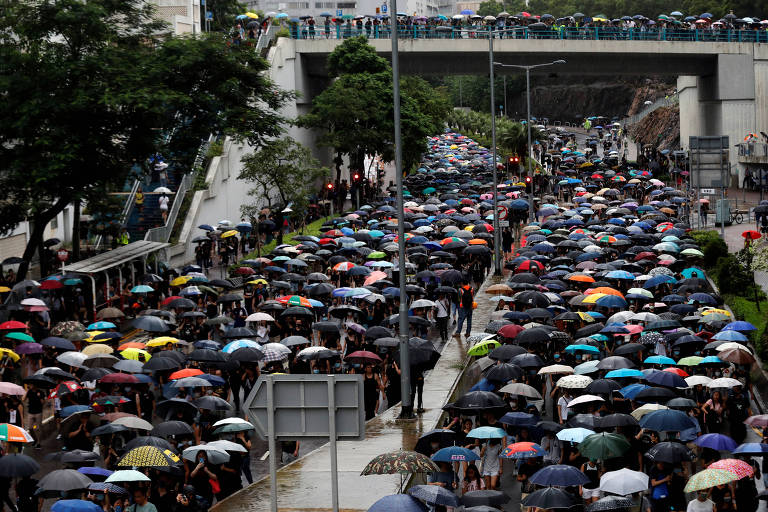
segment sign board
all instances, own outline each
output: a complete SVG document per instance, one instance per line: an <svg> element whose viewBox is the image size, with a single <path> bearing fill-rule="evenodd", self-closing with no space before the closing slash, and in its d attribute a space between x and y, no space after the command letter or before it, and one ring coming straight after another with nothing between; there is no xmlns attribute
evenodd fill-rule
<svg viewBox="0 0 768 512"><path fill-rule="evenodd" d="M381 8L381 12L383 13L387 13L387 8L388 10L387 4L382 4Z"/></svg>
<svg viewBox="0 0 768 512"><path fill-rule="evenodd" d="M206 11L206 19L208 20L212 20L213 18L213 12L211 11Z"/></svg>
<svg viewBox="0 0 768 512"><path fill-rule="evenodd" d="M340 17L344 14L343 13L342 9L337 9L336 14L336 15Z"/></svg>
<svg viewBox="0 0 768 512"><path fill-rule="evenodd" d="M62 262L66 262L67 261L69 256L69 252L65 249L61 249L57 251L57 256L58 260Z"/></svg>
<svg viewBox="0 0 768 512"><path fill-rule="evenodd" d="M363 380L361 375L335 375L289 374L287 375L265 375L259 378L254 389L247 398L243 406L261 438L266 439L271 435L281 438L328 438L330 434L329 415L329 390L334 389L333 404L335 412L337 438L362 440L365 436L365 424L363 396ZM274 412L274 429L270 431L268 414L270 410ZM269 390L271 380L272 389L271 396Z"/></svg>
<svg viewBox="0 0 768 512"><path fill-rule="evenodd" d="M497 211L498 209L498 216L499 220L506 220L508 217L508 211L507 207L503 206L498 206Z"/></svg>
<svg viewBox="0 0 768 512"><path fill-rule="evenodd" d="M716 189L712 188L702 188L701 190L701 194L706 195L715 195L716 193Z"/></svg>
<svg viewBox="0 0 768 512"><path fill-rule="evenodd" d="M697 137L692 136L689 140L690 153L691 183L692 188L720 188L728 186L728 163L729 159L728 150L728 136L719 136Z"/></svg>
<svg viewBox="0 0 768 512"><path fill-rule="evenodd" d="M505 227L509 227L509 221L505 220L499 220L498 222L498 226L503 228Z"/></svg>

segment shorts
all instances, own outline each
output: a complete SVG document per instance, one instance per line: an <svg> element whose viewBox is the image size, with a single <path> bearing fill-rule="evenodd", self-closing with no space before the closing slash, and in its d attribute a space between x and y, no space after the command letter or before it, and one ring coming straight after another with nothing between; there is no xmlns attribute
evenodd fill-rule
<svg viewBox="0 0 768 512"><path fill-rule="evenodd" d="M28 425L30 428L30 430L37 428L39 429L42 425L42 413L38 413L34 414L29 412L28 419Z"/></svg>
<svg viewBox="0 0 768 512"><path fill-rule="evenodd" d="M598 498L600 497L600 489L598 488L593 489L589 489L582 487L582 495L583 499Z"/></svg>
<svg viewBox="0 0 768 512"><path fill-rule="evenodd" d="M495 477L499 475L499 469L500 468L497 467L493 468L488 468L488 471L484 468L482 472L481 476L484 476Z"/></svg>

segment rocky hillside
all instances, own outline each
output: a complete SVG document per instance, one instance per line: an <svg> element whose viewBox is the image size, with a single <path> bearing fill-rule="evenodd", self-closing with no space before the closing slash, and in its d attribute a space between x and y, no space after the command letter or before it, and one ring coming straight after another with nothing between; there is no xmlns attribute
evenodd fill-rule
<svg viewBox="0 0 768 512"><path fill-rule="evenodd" d="M649 114L639 122L633 125L628 128L629 135L635 142L643 144L653 144L662 149L675 149L680 147L680 121L679 106L673 107L664 107L657 109Z"/></svg>

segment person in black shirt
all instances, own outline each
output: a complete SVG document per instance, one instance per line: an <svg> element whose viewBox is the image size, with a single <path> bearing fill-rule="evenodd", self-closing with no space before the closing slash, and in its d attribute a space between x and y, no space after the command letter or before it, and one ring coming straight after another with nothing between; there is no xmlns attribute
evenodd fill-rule
<svg viewBox="0 0 768 512"><path fill-rule="evenodd" d="M743 392L742 386L735 386L733 389L733 394L729 397L726 404L728 413L728 417L730 425L730 433L733 440L740 444L743 442L746 436L746 425L743 423L746 418L752 415L749 399Z"/></svg>
<svg viewBox="0 0 768 512"><path fill-rule="evenodd" d="M91 427L88 421L88 415L81 415L79 419L80 423L68 434L67 447L70 450L79 449L89 451L93 449L93 444L90 433Z"/></svg>
<svg viewBox="0 0 768 512"><path fill-rule="evenodd" d="M27 392L25 396L25 399L27 403L28 421L27 425L31 435L35 440L35 448L40 449L40 443L39 430L42 424L42 419L43 405L46 398L45 392L33 385Z"/></svg>

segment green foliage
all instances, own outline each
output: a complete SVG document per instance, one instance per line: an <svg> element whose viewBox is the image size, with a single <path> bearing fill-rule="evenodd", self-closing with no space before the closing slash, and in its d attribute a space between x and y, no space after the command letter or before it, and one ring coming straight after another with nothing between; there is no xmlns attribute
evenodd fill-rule
<svg viewBox="0 0 768 512"><path fill-rule="evenodd" d="M218 156L221 156L223 152L223 139L219 139L210 143L206 152L205 158L208 160Z"/></svg>
<svg viewBox="0 0 768 512"><path fill-rule="evenodd" d="M526 4L524 0L501 0L503 1L488 0L480 4L477 14L484 17L489 15L496 16L503 11L513 14L527 10Z"/></svg>
<svg viewBox="0 0 768 512"><path fill-rule="evenodd" d="M758 352L764 359L768 351L768 301L764 297L760 299L759 308L756 300L751 296L745 296L742 294L736 294L732 295L724 295L723 299L729 306L738 320L744 320L753 324L758 329L749 333L752 341Z"/></svg>
<svg viewBox="0 0 768 512"><path fill-rule="evenodd" d="M478 112L490 112L490 81L487 75L480 76L450 76L442 78L452 105L466 107ZM506 97L511 100L525 94L525 74L506 74ZM495 111L499 113L499 108L505 105L504 97L505 91L503 76L497 73L494 80L495 90Z"/></svg>
<svg viewBox="0 0 768 512"><path fill-rule="evenodd" d="M23 220L30 219L35 227L23 256L28 262L40 244L46 224L74 200L91 201L121 186L132 166L157 152L173 156L184 167L190 165L200 141L212 131L254 144L279 133L283 118L276 112L291 94L280 91L266 76L267 63L244 45L228 47L225 34L212 33L194 37L168 37L166 27L155 19L152 4L141 0L60 0L53 2L38 0L20 0L0 12L0 118L0 160L1 164L0 183L8 201L0 204L0 232L7 233ZM185 127L177 132L168 145L157 133L166 133L182 119ZM27 269L23 265L19 273L22 277Z"/></svg>
<svg viewBox="0 0 768 512"><path fill-rule="evenodd" d="M741 263L736 256L730 254L719 258L711 272L712 277L718 286L721 294L736 294L738 295L753 294L754 281L753 274L746 269Z"/></svg>
<svg viewBox="0 0 768 512"><path fill-rule="evenodd" d="M447 121L450 128L475 139L486 147L490 147L492 135L491 126L491 119L489 114L455 109L449 114ZM527 131L524 124L514 122L506 118L497 118L496 125L497 147L500 153L500 160L506 155L516 154L524 157L527 153ZM531 140L536 140L540 135L538 130L532 129Z"/></svg>
<svg viewBox="0 0 768 512"><path fill-rule="evenodd" d="M282 27L276 32L275 37L278 38L289 38L290 36L290 32L288 28L286 27Z"/></svg>
<svg viewBox="0 0 768 512"><path fill-rule="evenodd" d="M327 222L327 218L322 218L304 226L297 231L291 232L284 236L283 241L285 243L293 245L297 245L301 242L294 240L294 237L300 235L307 235L319 237L322 233L321 226ZM242 260L255 258L262 254L268 254L273 251L277 244L277 240L275 239L269 243L261 246L260 251L255 251L243 257ZM229 268L230 272L241 265L234 265Z"/></svg>
<svg viewBox="0 0 768 512"><path fill-rule="evenodd" d="M381 155L385 161L392 161L394 157L393 93L391 69L387 61L378 56L364 37L349 38L331 53L328 60L329 72L337 78L322 92L314 98L310 112L299 119L299 125L322 130L317 141L319 145L333 148L337 155L349 155L351 170L363 170L365 155ZM417 165L421 155L426 149L427 136L441 131L443 119L449 108L447 98L442 94L431 89L428 83L416 77L403 77L401 89L401 118L403 157L403 170L407 171Z"/></svg>
<svg viewBox="0 0 768 512"><path fill-rule="evenodd" d="M526 9L528 12L540 14L549 13L556 17L569 16L577 12L592 16L599 14L603 14L610 18L619 18L625 15L641 14L652 19L663 13L668 14L672 11L679 10L685 15L696 15L706 12L710 12L718 19L733 10L737 16L757 16L763 19L768 15L768 8L764 2L758 2L754 0L530 0ZM520 9L506 10L511 13Z"/></svg>
<svg viewBox="0 0 768 512"><path fill-rule="evenodd" d="M691 231L690 234L704 254L703 265L706 269L710 269L714 267L721 258L727 257L729 253L727 245L716 231Z"/></svg>
<svg viewBox="0 0 768 512"><path fill-rule="evenodd" d="M214 14L209 26L211 30L218 31L227 31L235 26L235 19L237 15L244 13L246 9L244 4L234 0L214 0L206 3L206 9Z"/></svg>
<svg viewBox="0 0 768 512"><path fill-rule="evenodd" d="M284 206L293 203L292 209L297 217L303 218L309 197L315 190L316 183L330 174L328 169L320 166L319 161L312 157L310 150L290 137L283 137L264 143L258 151L242 157L243 167L237 178L255 184L254 188L249 191L249 195L266 200L268 207L272 205L273 197L275 193L279 196L280 204ZM265 205L257 203L240 207L245 217L255 217Z"/></svg>

